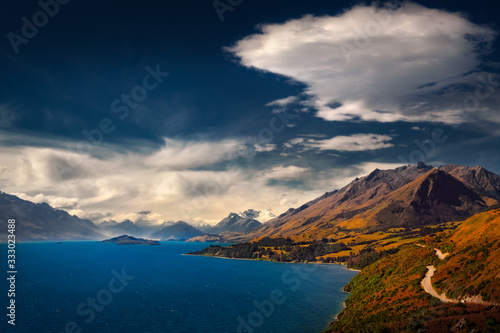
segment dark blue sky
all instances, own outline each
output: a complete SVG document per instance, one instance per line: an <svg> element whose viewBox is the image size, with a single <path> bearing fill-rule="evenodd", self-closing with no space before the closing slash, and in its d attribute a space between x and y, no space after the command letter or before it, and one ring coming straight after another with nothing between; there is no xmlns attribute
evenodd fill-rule
<svg viewBox="0 0 500 333"><path fill-rule="evenodd" d="M449 111L477 90L479 76L496 78L499 66L498 5L490 1L416 1L422 6L395 13L387 29L404 21L403 14L408 15L413 35L422 46L416 52L399 55L401 39L390 30L374 33L360 57L346 63L324 52L324 47L340 46L343 21L367 26L362 13L355 14L354 7L363 3L356 1L276 1L244 0L220 19L212 1L72 1L60 7L27 43L12 47L12 33L22 37L23 16L31 22L42 7L35 1L12 1L4 4L0 16L2 39L0 46L2 85L0 91L0 135L3 148L1 159L18 161L2 164L3 180L11 177L9 170L17 166L34 175L21 177L1 190L23 194L28 198L68 203L79 215L108 212L90 199L101 195L110 206L109 213L125 213L129 197L115 194L125 189L110 185L107 177L114 172L124 176L118 183L133 179L142 170L160 178L164 171L176 180L169 180L172 198L159 188L152 193L137 189L130 195L148 195L140 204L168 219L169 212L160 210L162 199L171 203L170 209L184 199L206 195L207 174L227 171L227 161L237 163L239 174L208 198L219 207L201 210L190 218L215 218L235 202L224 200L225 195L243 198L245 185L255 177L261 180L269 194L248 199L249 205L261 205L257 209L273 208L277 212L339 184L375 165L390 166L421 159L432 164L452 163L473 166L479 164L500 174L498 89L490 84L490 94L469 112ZM169 73L122 121L112 110L112 103L143 83L147 66ZM290 50L277 52L267 44L239 43L249 39L258 42L259 27L273 24L297 33L279 35L275 30L264 34L275 42L289 39ZM419 22L422 15L430 17L438 12L433 22L442 20L447 26L458 16L457 39L452 30L437 34ZM55 157L70 160L64 154L88 156L63 175L50 175ZM113 128L88 149L78 149L78 143L90 144L83 131L93 131L106 117ZM328 25L320 17L327 17L338 32L326 38L305 42L321 24ZM167 160L127 169L126 158L154 159L157 153ZM394 63L386 68L387 76L371 72L386 65L378 53L391 47ZM290 121L283 130L269 130L273 118L279 112L288 114ZM437 129L446 140L435 142L431 132ZM266 104L295 95L291 103ZM103 175L97 171L110 165L117 169ZM407 70L409 58L415 58L415 71ZM270 53L267 57L256 54L254 47ZM190 162L194 153L207 162ZM272 195L279 196L268 208L265 204ZM316 64L321 64L323 70L307 72ZM251 158L244 158L242 151L251 150ZM103 184L94 189L86 181ZM442 49L432 47L442 39ZM170 162L181 157L186 163ZM296 18L301 24L286 24ZM452 52L463 53L463 61ZM409 86L415 76L416 87ZM55 184L67 190L62 193ZM303 18L308 13L314 20Z"/></svg>

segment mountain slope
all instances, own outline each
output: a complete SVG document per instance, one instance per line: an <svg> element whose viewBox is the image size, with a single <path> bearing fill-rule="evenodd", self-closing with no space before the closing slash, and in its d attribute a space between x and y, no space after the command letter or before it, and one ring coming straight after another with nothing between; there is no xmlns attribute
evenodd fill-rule
<svg viewBox="0 0 500 333"><path fill-rule="evenodd" d="M500 176L489 171L480 166L477 166L473 168L454 165L447 165L439 168L440 169L445 171L463 182L481 195L499 200L500 200Z"/></svg>
<svg viewBox="0 0 500 333"><path fill-rule="evenodd" d="M346 302L346 308L331 325L329 332L468 332L475 328L480 332L497 332L493 328L500 329L500 312L496 306L469 302L482 300L494 303L500 303L500 240L500 210L496 209L474 215L465 221L455 230L433 234L419 241L419 246L411 245L404 247L397 253L384 258L363 269L345 288L351 294ZM432 283L440 295L444 291L448 297L454 299L466 299L466 303L443 303L425 292L420 284L427 271L426 266L433 264L438 269L432 279ZM451 254L441 261L435 253L435 247ZM465 323L468 330L449 330L460 321Z"/></svg>
<svg viewBox="0 0 500 333"><path fill-rule="evenodd" d="M479 195L457 179L449 174L441 170L433 169L427 173L389 195L379 202L379 205L384 206L375 216L378 226L386 229L393 227L417 227L464 219L486 208L486 204Z"/></svg>
<svg viewBox="0 0 500 333"><path fill-rule="evenodd" d="M459 226L451 235L447 233L439 234L435 237L431 237L426 241L437 248L445 248L451 255L438 268L433 280L439 292L446 292L450 298L461 298L469 296L476 296L488 302L500 303L500 258L500 209L495 209L472 216Z"/></svg>
<svg viewBox="0 0 500 333"><path fill-rule="evenodd" d="M322 196L296 209L291 209L265 225L248 237L257 238L273 236L291 237L296 240L308 240L334 236L340 230L357 230L370 231L385 230L396 227L416 227L448 221L461 220L483 210L489 205L497 202L493 199L482 196L473 188L444 171L420 163L414 166L406 166L390 170L375 170L367 176L355 180L340 190L326 193ZM488 188L490 193L493 189L500 191L500 186L496 187L496 181L480 183L479 188Z"/></svg>
<svg viewBox="0 0 500 333"><path fill-rule="evenodd" d="M223 232L236 232L241 233L250 231L260 227L261 223L255 219L247 217L243 217L239 215L234 213L230 213L229 215L214 226L210 228L205 229L207 233L216 234L220 234Z"/></svg>
<svg viewBox="0 0 500 333"><path fill-rule="evenodd" d="M187 223L182 221L179 221L174 224L169 225L158 231L153 233L151 237L155 239L166 240L172 240L183 241L195 237L199 236L203 236L205 233L199 230Z"/></svg>
<svg viewBox="0 0 500 333"><path fill-rule="evenodd" d="M19 198L15 196L0 192L0 225L2 229L1 233L7 230L7 219L16 219L16 239L26 241L59 240L94 240L105 239L104 235L100 233L99 228L90 221L73 216L62 210L55 209L45 203L37 204Z"/></svg>

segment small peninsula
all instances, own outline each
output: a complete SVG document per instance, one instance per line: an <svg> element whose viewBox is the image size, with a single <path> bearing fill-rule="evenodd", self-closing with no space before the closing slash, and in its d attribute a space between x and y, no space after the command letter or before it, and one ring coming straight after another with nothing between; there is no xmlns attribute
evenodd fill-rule
<svg viewBox="0 0 500 333"><path fill-rule="evenodd" d="M122 235L122 236L111 238L112 239L103 240L102 243L114 243L118 245L161 245L158 241L140 238L136 238L131 236L126 235Z"/></svg>

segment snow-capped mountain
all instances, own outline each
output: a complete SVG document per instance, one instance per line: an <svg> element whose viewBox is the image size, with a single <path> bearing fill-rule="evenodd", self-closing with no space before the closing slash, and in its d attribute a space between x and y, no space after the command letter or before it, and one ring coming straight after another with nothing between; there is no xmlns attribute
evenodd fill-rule
<svg viewBox="0 0 500 333"><path fill-rule="evenodd" d="M276 217L270 210L257 211L253 209L249 209L247 210L238 214L238 215L243 218L249 218L254 219L262 223L264 223Z"/></svg>

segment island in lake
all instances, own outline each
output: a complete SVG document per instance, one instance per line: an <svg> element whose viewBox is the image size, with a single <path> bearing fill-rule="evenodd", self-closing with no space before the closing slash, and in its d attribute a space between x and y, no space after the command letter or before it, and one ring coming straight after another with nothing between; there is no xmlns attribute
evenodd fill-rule
<svg viewBox="0 0 500 333"><path fill-rule="evenodd" d="M131 236L125 235L124 235L101 241L104 243L114 243L118 245L138 245L136 244L143 245L161 245L158 241L140 238L136 238Z"/></svg>

